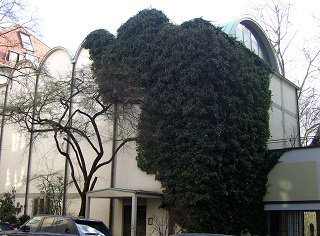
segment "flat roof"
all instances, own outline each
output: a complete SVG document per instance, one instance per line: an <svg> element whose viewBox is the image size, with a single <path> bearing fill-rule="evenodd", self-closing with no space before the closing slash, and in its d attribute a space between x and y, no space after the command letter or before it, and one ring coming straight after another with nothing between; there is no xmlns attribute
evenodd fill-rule
<svg viewBox="0 0 320 236"><path fill-rule="evenodd" d="M142 190L124 189L120 188L104 188L106 189L102 189L90 191L89 190L86 194L87 197L96 198L130 198L134 196L136 196L142 198L161 198L163 197L163 193Z"/></svg>

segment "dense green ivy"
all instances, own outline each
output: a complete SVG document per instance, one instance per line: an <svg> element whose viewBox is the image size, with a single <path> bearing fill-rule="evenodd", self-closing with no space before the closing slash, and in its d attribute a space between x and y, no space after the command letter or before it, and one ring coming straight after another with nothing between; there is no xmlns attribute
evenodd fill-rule
<svg viewBox="0 0 320 236"><path fill-rule="evenodd" d="M273 165L268 162L267 143L269 136L269 109L271 102L271 96L269 88L271 69L257 56L241 43L230 37L209 22L202 19L194 19L179 25L172 24L162 12L154 9L146 9L131 18L119 28L117 38L104 30L97 30L88 35L84 46L89 49L94 71L102 93L106 101L127 102L140 102L141 109L137 147L138 153L137 159L139 167L148 174L155 174L156 179L160 181L164 190L163 207L171 211L171 216L184 228L190 232L205 232L238 234L243 230L248 230L252 233L264 234L266 229L266 220L263 209L263 198L266 193L267 175Z"/></svg>

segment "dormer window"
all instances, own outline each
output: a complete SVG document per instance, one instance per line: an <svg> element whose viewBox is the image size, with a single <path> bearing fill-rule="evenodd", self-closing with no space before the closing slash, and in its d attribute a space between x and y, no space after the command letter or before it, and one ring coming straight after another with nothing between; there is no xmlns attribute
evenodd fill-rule
<svg viewBox="0 0 320 236"><path fill-rule="evenodd" d="M20 32L20 36L22 45L23 48L28 50L33 51L33 46L31 40L30 35Z"/></svg>

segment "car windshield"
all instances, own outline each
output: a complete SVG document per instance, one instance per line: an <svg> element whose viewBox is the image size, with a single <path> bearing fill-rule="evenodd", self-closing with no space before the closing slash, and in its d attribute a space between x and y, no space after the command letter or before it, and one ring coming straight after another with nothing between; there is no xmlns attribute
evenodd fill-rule
<svg viewBox="0 0 320 236"><path fill-rule="evenodd" d="M30 228L30 232L35 232L37 229L42 219L42 217L41 216L37 216L33 218L28 221L25 225L25 226L29 226Z"/></svg>
<svg viewBox="0 0 320 236"><path fill-rule="evenodd" d="M109 230L103 222L97 221L92 221L80 219L79 220L75 220L75 222L79 231L82 234L80 235L89 234L97 234L103 236L107 236L111 235L110 231Z"/></svg>

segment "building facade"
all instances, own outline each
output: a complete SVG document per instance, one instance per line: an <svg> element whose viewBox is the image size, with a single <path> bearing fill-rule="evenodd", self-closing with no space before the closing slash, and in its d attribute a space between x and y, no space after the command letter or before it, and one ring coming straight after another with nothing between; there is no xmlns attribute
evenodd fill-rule
<svg viewBox="0 0 320 236"><path fill-rule="evenodd" d="M50 49L50 48L20 25L14 25L10 27L0 30L0 63L3 65L7 65L13 67L19 62L24 60L28 60L38 65L45 55Z"/></svg>
<svg viewBox="0 0 320 236"><path fill-rule="evenodd" d="M162 196L161 184L154 180L154 175L148 175L137 168L135 144L130 142L123 150L119 152L111 164L100 169L95 173L96 179L95 187L87 193L86 217L102 219L109 227L114 235L146 235L159 234L166 231L167 212L159 208L161 204ZM14 125L6 124L4 116L1 121L0 154L0 194L9 191L13 186L18 190L16 200L25 206L25 214L33 215L41 212L41 208L46 204L33 176L39 173L49 174L58 171L68 175L65 171L66 159L57 152L53 137L37 139L36 143L30 142L34 138L31 133L24 132ZM263 31L256 22L248 18L244 18L225 24L222 29L232 37L236 37L273 67L274 72L271 76L272 107L270 109L270 132L269 149L277 149L299 147L299 122L297 98L298 87L279 74L277 61L268 39ZM71 81L76 77L75 71L91 64L88 51L81 46L75 54L62 47L56 47L37 57L39 64L35 66L35 60L28 56L23 57L33 64L35 73L28 77L37 86L37 81L41 84L41 71L46 71L54 81L64 74L68 74ZM291 198L280 199L281 189L278 185L277 178L287 172L278 171L278 165L270 174L270 182L269 193L265 199L267 204L266 209L271 214L276 215L273 211L283 211L283 204L274 205L282 200L290 204ZM73 185L66 191L66 214L77 215L81 198ZM12 57L16 51L12 49L3 54L3 63L28 63L24 60L20 61L20 55L26 55L23 51L18 53L16 57ZM18 81L11 81L3 84L1 88L4 104L18 85ZM98 124L105 128L114 138L118 135L115 123L111 120L105 120ZM111 137L108 142L104 143L105 152L104 157L106 159L111 156L115 139ZM20 42L25 44L25 50L30 51L30 43L25 36L26 32L20 32ZM317 172L311 172L308 181L314 181ZM93 150L84 148L87 157ZM13 72L10 76L15 77L17 72ZM318 193L314 188L312 193Z"/></svg>
<svg viewBox="0 0 320 236"><path fill-rule="evenodd" d="M49 47L23 27L16 24L8 28L0 30L0 89L2 97L1 102L2 102L1 107L5 107L7 102L6 98L12 89L16 89L13 86L20 78L31 74L30 71L24 70L26 74L22 75L21 65L31 68L33 72L38 66L50 49ZM22 154L23 148L26 144L26 139L22 139L22 137L17 129L9 125L5 124L3 115L1 115L0 140L0 166L3 182L1 182L1 195L6 189L10 189L13 187L19 188L25 172L27 166L23 162L17 161L24 158ZM14 180L10 179L12 176L9 171L13 169L17 166L17 172L15 173ZM9 142L10 157L6 158L6 149ZM10 168L7 166L12 164ZM18 177L17 173L21 174Z"/></svg>

